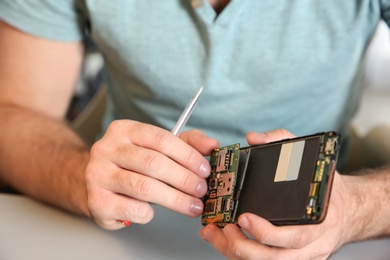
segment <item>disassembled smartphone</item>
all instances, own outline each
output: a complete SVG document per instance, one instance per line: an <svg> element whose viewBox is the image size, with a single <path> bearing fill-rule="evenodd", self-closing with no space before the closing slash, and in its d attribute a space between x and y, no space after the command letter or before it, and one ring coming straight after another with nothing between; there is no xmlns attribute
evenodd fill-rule
<svg viewBox="0 0 390 260"><path fill-rule="evenodd" d="M240 144L235 144L216 149L211 153L210 162L212 170L208 180L208 191L204 199L204 211L202 217L202 225L213 223L220 227L224 227L227 223L236 223L239 215L245 212L255 213L276 225L311 224L322 222L326 215L338 155L340 134L333 132L325 132L313 135L283 140L262 145L240 148Z"/></svg>

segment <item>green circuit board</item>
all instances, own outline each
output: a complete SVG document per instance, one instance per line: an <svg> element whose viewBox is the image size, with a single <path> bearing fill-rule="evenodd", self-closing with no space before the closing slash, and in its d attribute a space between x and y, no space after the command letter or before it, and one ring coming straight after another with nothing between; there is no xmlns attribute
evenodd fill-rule
<svg viewBox="0 0 390 260"><path fill-rule="evenodd" d="M205 225L212 223L222 226L233 221L233 210L235 201L234 194L236 184L240 149L240 144L234 144L213 150L213 151L210 157L211 173L207 181L209 185L207 193L204 200L205 208L202 217L202 224Z"/></svg>

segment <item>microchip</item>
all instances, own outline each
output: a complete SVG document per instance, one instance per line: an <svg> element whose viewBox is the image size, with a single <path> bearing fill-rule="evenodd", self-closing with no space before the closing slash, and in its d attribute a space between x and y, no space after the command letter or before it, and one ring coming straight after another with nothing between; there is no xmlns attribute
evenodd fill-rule
<svg viewBox="0 0 390 260"><path fill-rule="evenodd" d="M215 214L216 208L216 200L208 200L205 205L205 209L204 210L206 214Z"/></svg>

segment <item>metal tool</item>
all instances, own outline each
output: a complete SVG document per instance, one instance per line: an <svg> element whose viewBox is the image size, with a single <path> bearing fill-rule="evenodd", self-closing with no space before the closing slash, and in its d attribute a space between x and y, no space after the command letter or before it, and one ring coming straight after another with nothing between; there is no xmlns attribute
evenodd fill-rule
<svg viewBox="0 0 390 260"><path fill-rule="evenodd" d="M172 129L171 133L175 135L175 136L179 136L192 113L194 108L197 103L199 97L204 87L203 85L202 85L195 96L191 99L184 111L182 113L174 128Z"/></svg>

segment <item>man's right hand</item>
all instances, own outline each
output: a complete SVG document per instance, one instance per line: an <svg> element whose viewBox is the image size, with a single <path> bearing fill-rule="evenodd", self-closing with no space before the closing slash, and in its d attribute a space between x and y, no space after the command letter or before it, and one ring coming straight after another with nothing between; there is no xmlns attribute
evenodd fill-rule
<svg viewBox="0 0 390 260"><path fill-rule="evenodd" d="M148 223L153 217L154 213L150 203L158 204L190 217L198 217L203 212L203 204L200 198L207 193L207 185L205 179L210 173L210 164L203 156L209 154L211 150L219 146L218 142L214 139L209 138L199 130L193 130L183 133L180 138L167 131L158 127L129 120L120 120L112 122L103 138L92 146L90 160L86 170L86 178L88 194L88 204L92 218L102 227L108 229L118 229L124 226L120 220L138 223Z"/></svg>

